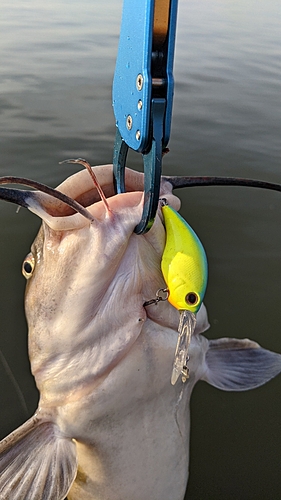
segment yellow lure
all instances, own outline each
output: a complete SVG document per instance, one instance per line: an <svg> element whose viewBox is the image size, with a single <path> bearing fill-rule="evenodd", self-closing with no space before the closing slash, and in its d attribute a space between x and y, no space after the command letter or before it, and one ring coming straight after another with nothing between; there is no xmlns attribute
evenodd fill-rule
<svg viewBox="0 0 281 500"><path fill-rule="evenodd" d="M187 310L196 313L199 309L203 300L206 289L208 272L206 255L202 244L195 232L179 214L178 212L168 205L163 205L162 209L166 231L166 242L161 263L161 267L164 278L169 291L168 301L179 310Z"/></svg>

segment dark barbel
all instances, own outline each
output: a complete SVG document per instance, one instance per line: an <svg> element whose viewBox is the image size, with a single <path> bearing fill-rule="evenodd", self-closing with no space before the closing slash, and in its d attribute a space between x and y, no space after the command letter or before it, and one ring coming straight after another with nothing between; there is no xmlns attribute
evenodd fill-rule
<svg viewBox="0 0 281 500"><path fill-rule="evenodd" d="M244 178L232 177L199 176L163 176L162 179L171 183L173 187L173 189L189 187L218 186L232 186L251 187L267 189L278 191L281 191L281 184L264 181L260 180Z"/></svg>
<svg viewBox="0 0 281 500"><path fill-rule="evenodd" d="M30 207L29 206L27 202L27 198L30 197L30 192L28 191L17 189L7 188L1 187L0 190L0 199L4 201L10 202L22 207L26 208Z"/></svg>
<svg viewBox="0 0 281 500"><path fill-rule="evenodd" d="M94 218L88 210L77 202L63 193L57 190L43 184L42 183L25 178L12 176L5 176L0 178L0 184L18 184L27 186L35 189L61 201L86 218L92 222L94 222ZM9 188L0 188L0 199L14 203L22 206L28 208L27 198L30 197L35 196L36 192L34 191L27 191Z"/></svg>

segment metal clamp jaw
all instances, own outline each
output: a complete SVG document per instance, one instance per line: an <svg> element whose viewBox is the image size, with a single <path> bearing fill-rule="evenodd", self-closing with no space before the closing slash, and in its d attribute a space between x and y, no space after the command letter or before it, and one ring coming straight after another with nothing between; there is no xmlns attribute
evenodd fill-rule
<svg viewBox="0 0 281 500"><path fill-rule="evenodd" d="M116 135L113 160L113 170L117 193L125 192L125 169L127 153L129 148L142 153L144 164L144 206L142 218L135 230L138 235L147 232L152 225L156 214L158 203L162 165L162 152L167 146L170 134L174 81L172 72L174 55L177 8L177 0L124 0L119 46L113 83L113 106L116 122Z"/></svg>

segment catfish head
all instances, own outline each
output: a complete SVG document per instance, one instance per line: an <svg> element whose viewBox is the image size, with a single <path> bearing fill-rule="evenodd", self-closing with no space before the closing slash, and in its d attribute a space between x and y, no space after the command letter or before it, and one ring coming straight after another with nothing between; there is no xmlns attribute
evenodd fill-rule
<svg viewBox="0 0 281 500"><path fill-rule="evenodd" d="M143 305L145 301L154 297L158 288L165 287L159 265L165 241L165 231L159 216L151 232L141 239L133 231L141 217L143 200L143 175L128 169L126 177L126 193L115 196L112 177L112 166L95 167L95 174L107 201L101 200L97 188L86 170L73 175L56 189L87 209L74 213L73 208L49 194L40 192L19 192L16 202L26 206L43 220L40 231L23 263L23 273L27 280L25 307L29 333L29 353L32 371L42 398L53 403L75 399L78 393L90 391L124 357L136 340L147 317L147 313ZM171 194L171 184L165 194L175 208L179 209L179 200ZM78 391L74 393L73 382Z"/></svg>
<svg viewBox="0 0 281 500"><path fill-rule="evenodd" d="M189 378L184 384L180 378L173 387L170 380L178 334L179 312L167 301L151 301L165 285L161 269L161 261L165 244L165 229L160 208L151 230L143 235L135 235L134 229L141 219L143 206L143 175L126 168L126 193L115 195L111 165L93 167L95 178L86 169L68 178L55 190L25 179L3 178L0 183L19 182L35 187L35 192L0 187L0 198L22 205L42 218L42 226L23 264L23 273L27 280L25 306L28 328L31 369L40 393L39 406L34 416L0 443L0 498L51 499L73 499L144 500L148 498L178 500L184 497L188 476L189 450L189 401L194 384L201 379L223 390L245 390L261 385L281 371L281 356L266 350L250 340L224 339L208 341L201 333L209 327L205 305L198 310L196 327L190 342ZM180 209L180 201L172 192L174 181L163 177L160 193L175 210Z"/></svg>

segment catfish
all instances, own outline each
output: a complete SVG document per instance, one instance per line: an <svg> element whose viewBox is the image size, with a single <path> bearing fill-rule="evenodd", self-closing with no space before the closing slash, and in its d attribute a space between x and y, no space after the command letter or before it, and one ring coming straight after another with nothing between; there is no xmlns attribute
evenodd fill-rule
<svg viewBox="0 0 281 500"><path fill-rule="evenodd" d="M192 390L197 381L203 380L215 387L227 391L242 391L258 387L281 372L281 355L266 350L252 340L227 338L208 340L203 334L209 326L206 308L203 303L196 315L196 327L189 344L189 378L184 382L180 379L172 386L171 373L178 334L179 312L167 300L151 301L165 285L161 269L161 261L165 244L165 229L160 206L153 226L147 234L138 235L133 232L142 215L143 199L143 174L126 169L126 193L115 195L111 165L92 167L97 182L84 170L67 178L56 190L23 179L5 178L0 183L18 182L37 187L36 191L0 188L0 198L27 208L42 219L42 226L23 263L23 273L27 280L25 307L27 321L30 364L40 395L37 411L29 420L0 442L0 500L63 500L66 496L70 500L183 500L188 480L190 420L189 406ZM180 209L180 201L172 192L173 186L169 179L162 178L160 194L175 211ZM99 198L102 190L105 199Z"/></svg>

